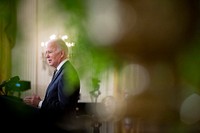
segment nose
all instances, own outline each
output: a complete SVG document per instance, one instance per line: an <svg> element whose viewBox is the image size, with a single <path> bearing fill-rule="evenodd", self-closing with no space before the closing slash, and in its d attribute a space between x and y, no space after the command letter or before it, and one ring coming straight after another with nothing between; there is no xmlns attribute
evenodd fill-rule
<svg viewBox="0 0 200 133"><path fill-rule="evenodd" d="M45 56L47 59L49 56L49 55L46 51Z"/></svg>

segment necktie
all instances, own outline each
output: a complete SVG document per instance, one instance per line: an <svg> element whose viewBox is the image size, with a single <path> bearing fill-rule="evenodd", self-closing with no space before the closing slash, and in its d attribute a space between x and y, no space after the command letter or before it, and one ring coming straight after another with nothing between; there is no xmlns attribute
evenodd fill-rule
<svg viewBox="0 0 200 133"><path fill-rule="evenodd" d="M53 80L56 74L57 70L58 69L55 69L53 75L52 80Z"/></svg>
<svg viewBox="0 0 200 133"><path fill-rule="evenodd" d="M49 92L50 87L49 89L50 84L53 82L53 81L55 77L57 70L56 68L53 73L53 75L50 83L49 84L49 85L46 92L45 97L46 98Z"/></svg>

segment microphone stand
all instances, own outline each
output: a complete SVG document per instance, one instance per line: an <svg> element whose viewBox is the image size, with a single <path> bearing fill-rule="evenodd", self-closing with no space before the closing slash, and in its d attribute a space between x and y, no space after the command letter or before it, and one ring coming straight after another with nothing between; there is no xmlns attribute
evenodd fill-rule
<svg viewBox="0 0 200 133"><path fill-rule="evenodd" d="M95 99L95 113L93 117L93 121L91 126L93 127L93 133L100 133L100 128L102 124L102 123L99 122L97 117L95 115L97 111L96 112L97 106L97 100L99 96L101 93L99 90L99 82L101 82L97 79L93 79L93 86L95 89L94 90L90 92L91 96L93 96Z"/></svg>
<svg viewBox="0 0 200 133"><path fill-rule="evenodd" d="M99 122L97 121L99 120L94 120L92 124L93 129L93 133L100 133L100 128L102 124Z"/></svg>
<svg viewBox="0 0 200 133"><path fill-rule="evenodd" d="M93 128L93 133L100 133L100 128L102 124L102 123L99 122L97 117L94 115L93 118L92 126ZM100 94L100 93L99 89L96 95L92 95L95 97L95 115L97 111L96 112L97 104L97 99Z"/></svg>

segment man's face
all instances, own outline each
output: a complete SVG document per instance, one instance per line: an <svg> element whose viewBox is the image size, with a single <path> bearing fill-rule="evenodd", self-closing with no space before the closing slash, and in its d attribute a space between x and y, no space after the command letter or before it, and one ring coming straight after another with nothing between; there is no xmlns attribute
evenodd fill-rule
<svg viewBox="0 0 200 133"><path fill-rule="evenodd" d="M49 42L51 43L48 43L46 51L46 55L47 63L51 66L55 68L57 67L62 60L61 50L58 49L56 44L53 42Z"/></svg>

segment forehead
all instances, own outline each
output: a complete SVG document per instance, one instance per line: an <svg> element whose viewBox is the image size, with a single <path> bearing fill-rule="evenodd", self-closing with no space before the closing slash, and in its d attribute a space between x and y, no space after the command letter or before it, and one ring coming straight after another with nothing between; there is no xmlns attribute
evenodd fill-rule
<svg viewBox="0 0 200 133"><path fill-rule="evenodd" d="M50 49L56 49L57 47L56 43L53 41L51 41L47 43L47 50Z"/></svg>

